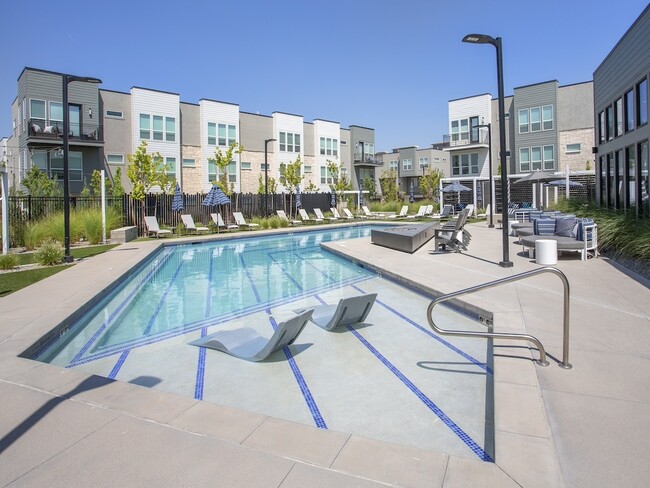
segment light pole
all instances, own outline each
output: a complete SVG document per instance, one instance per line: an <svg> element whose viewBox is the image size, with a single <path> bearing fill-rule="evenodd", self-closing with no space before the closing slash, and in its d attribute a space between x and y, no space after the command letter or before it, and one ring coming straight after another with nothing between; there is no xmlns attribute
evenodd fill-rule
<svg viewBox="0 0 650 488"><path fill-rule="evenodd" d="M64 243L65 249L64 258L64 262L69 263L73 261L70 251L70 222L69 167L69 118L68 95L68 84L75 81L97 84L103 83L100 79L89 77L84 77L62 74L63 90L63 99L62 103L63 107L63 164L64 206Z"/></svg>
<svg viewBox="0 0 650 488"><path fill-rule="evenodd" d="M496 48L498 93L499 129L500 148L501 180L502 193L501 197L502 213L502 221L503 259L499 264L501 267L508 268L514 265L509 259L508 222L508 214L507 187L508 183L507 176L506 141L504 89L503 76L502 47L502 40L500 37L494 38L488 35L482 34L468 34L461 40L464 42L478 44L491 44Z"/></svg>
<svg viewBox="0 0 650 488"><path fill-rule="evenodd" d="M493 194L493 184L492 161L492 154L491 131L491 123L486 124L481 124L477 125L477 128L488 128L488 136L489 156L488 160L489 166L489 176L490 174L489 183L489 191L491 208L489 218L489 228L494 228L493 219L493 212L492 208L494 204L492 196Z"/></svg>
<svg viewBox="0 0 650 488"><path fill-rule="evenodd" d="M268 143L277 140L272 138L265 140L265 198L264 202L265 208L265 217L268 217Z"/></svg>

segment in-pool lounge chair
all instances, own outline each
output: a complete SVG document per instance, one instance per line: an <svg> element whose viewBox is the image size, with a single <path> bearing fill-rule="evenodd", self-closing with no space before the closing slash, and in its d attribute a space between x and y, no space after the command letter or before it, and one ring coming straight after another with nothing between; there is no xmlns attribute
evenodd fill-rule
<svg viewBox="0 0 650 488"><path fill-rule="evenodd" d="M227 231L235 230L239 230L239 226L233 223L225 224L222 217L220 213L211 213L211 217L218 230L223 229Z"/></svg>
<svg viewBox="0 0 650 488"><path fill-rule="evenodd" d="M209 232L209 228L201 226L197 227L194 222L192 216L188 214L182 214L181 218L186 228L189 232L194 231L197 235L200 232Z"/></svg>
<svg viewBox="0 0 650 488"><path fill-rule="evenodd" d="M308 310L286 321L279 323L272 336L268 338L261 336L256 330L246 327L234 330L220 331L206 336L189 343L196 346L209 348L224 352L238 358L255 362L264 360L272 353L292 344L305 327L312 314L312 310Z"/></svg>
<svg viewBox="0 0 650 488"><path fill-rule="evenodd" d="M313 313L310 320L320 327L326 330L332 330L338 327L362 322L365 320L375 301L377 293L369 294L345 298L341 299L337 305L325 305L317 306L312 309ZM303 313L305 310L297 310L296 313Z"/></svg>
<svg viewBox="0 0 650 488"><path fill-rule="evenodd" d="M286 214L284 210L276 210L278 217L282 220L286 221L291 225L293 226L302 224L302 221L300 220L289 219Z"/></svg>
<svg viewBox="0 0 650 488"><path fill-rule="evenodd" d="M145 216L144 218L147 229L147 235L155 234L158 239L161 236L171 235L173 231L165 229L160 229L159 225L155 216Z"/></svg>
<svg viewBox="0 0 650 488"><path fill-rule="evenodd" d="M251 230L259 227L259 224L255 223L247 223L242 213L240 212L233 212L233 216L235 219L237 225L241 227L245 227Z"/></svg>

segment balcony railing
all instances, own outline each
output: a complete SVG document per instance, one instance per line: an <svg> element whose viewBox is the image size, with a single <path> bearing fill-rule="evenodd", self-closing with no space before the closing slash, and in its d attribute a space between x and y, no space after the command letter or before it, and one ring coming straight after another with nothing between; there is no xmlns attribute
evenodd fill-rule
<svg viewBox="0 0 650 488"><path fill-rule="evenodd" d="M29 138L40 139L49 139L62 140L63 136L63 122L58 120L52 120L34 118L29 119L28 130ZM69 123L69 140L76 142L82 141L95 142L103 142L103 126L99 124L89 124Z"/></svg>
<svg viewBox="0 0 650 488"><path fill-rule="evenodd" d="M449 134L443 135L443 143L448 143L450 147L459 147L477 145L489 145L489 140L488 135L486 131L482 131L478 134L465 133L463 134Z"/></svg>
<svg viewBox="0 0 650 488"><path fill-rule="evenodd" d="M364 165L381 166L383 163L383 161L374 155L370 155L359 153L354 153L354 165Z"/></svg>

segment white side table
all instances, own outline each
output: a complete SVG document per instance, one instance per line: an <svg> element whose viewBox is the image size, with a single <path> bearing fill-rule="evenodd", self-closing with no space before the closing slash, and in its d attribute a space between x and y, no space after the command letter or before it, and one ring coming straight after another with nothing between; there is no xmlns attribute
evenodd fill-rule
<svg viewBox="0 0 650 488"><path fill-rule="evenodd" d="M535 249L536 263L542 265L553 265L557 264L557 241L549 239L539 239L535 241Z"/></svg>
<svg viewBox="0 0 650 488"><path fill-rule="evenodd" d="M512 228L512 224L517 224L520 222L517 220L509 220L508 223L508 234L509 236L513 236L514 234L514 232Z"/></svg>

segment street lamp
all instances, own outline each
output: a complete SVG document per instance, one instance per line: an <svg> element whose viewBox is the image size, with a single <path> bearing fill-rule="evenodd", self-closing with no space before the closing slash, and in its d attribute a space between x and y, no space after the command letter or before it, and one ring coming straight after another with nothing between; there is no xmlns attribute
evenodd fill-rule
<svg viewBox="0 0 650 488"><path fill-rule="evenodd" d="M500 37L494 38L488 35L480 34L468 34L462 40L462 42L478 44L491 44L496 48L498 93L499 128L502 195L501 194L502 216L503 259L499 264L501 267L508 268L514 265L509 259L508 222L507 175L505 111L504 92L503 73L502 50L502 40Z"/></svg>
<svg viewBox="0 0 650 488"><path fill-rule="evenodd" d="M265 172L264 170L265 176L265 198L264 202L265 208L265 217L268 217L268 143L277 140L272 138L265 140Z"/></svg>
<svg viewBox="0 0 650 488"><path fill-rule="evenodd" d="M493 184L492 161L492 154L491 131L491 123L486 124L480 124L475 127L480 128L488 128L488 135L489 157L488 161L489 165L489 176L490 174L489 183L489 187L490 203L492 208L494 206L493 197ZM489 228L494 228L493 219L493 211L491 208L489 218Z"/></svg>
<svg viewBox="0 0 650 488"><path fill-rule="evenodd" d="M64 262L69 263L73 261L70 251L70 222L69 167L69 118L68 95L68 84L75 81L97 84L103 83L100 79L89 77L84 77L62 74L63 88L63 164L64 206L64 243L65 249Z"/></svg>

